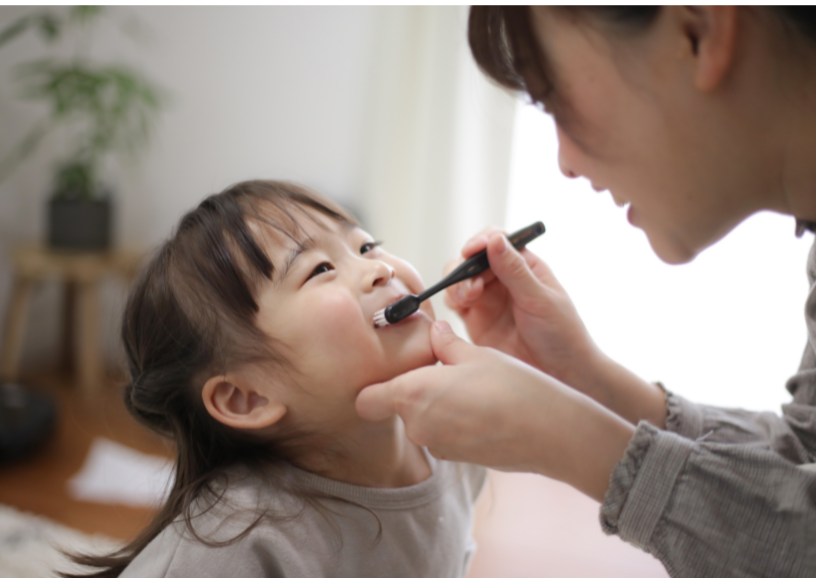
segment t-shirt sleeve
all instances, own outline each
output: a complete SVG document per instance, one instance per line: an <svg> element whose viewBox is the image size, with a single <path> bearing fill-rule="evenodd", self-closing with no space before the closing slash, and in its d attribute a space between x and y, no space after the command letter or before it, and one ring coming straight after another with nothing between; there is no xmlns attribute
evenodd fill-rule
<svg viewBox="0 0 816 578"><path fill-rule="evenodd" d="M487 468L477 465L471 464L467 464L468 472L468 483L470 499L471 504L475 504L486 484L487 476Z"/></svg>
<svg viewBox="0 0 816 578"><path fill-rule="evenodd" d="M124 571L119 578L252 578L260 576L267 578L285 578L273 545L258 532L251 532L246 536L232 543L219 546L208 545L190 536L174 527L168 527L144 549Z"/></svg>

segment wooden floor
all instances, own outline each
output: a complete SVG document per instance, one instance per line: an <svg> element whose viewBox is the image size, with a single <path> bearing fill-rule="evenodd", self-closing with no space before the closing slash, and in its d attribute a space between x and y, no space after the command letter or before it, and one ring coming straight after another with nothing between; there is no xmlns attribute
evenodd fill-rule
<svg viewBox="0 0 816 578"><path fill-rule="evenodd" d="M167 456L171 455L165 442L134 421L126 411L114 384L110 382L93 402L85 402L69 378L54 373L33 376L23 382L52 394L59 405L59 416L55 433L36 453L21 461L9 464L0 464L0 502L18 509L46 516L51 519L90 534L98 533L124 540L134 537L151 518L153 510L117 505L107 505L76 501L67 492L66 481L81 468L93 437L105 437L146 453Z"/></svg>

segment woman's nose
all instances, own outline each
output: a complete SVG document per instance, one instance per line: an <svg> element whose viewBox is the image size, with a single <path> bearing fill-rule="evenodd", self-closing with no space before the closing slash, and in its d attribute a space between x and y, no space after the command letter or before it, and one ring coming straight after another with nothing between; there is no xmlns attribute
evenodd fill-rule
<svg viewBox="0 0 816 578"><path fill-rule="evenodd" d="M375 260L371 261L372 267L367 273L364 280L364 290L370 290L376 287L380 287L388 284L396 275L395 269L383 261Z"/></svg>
<svg viewBox="0 0 816 578"><path fill-rule="evenodd" d="M561 172L568 178L577 178L579 175L574 169L570 161L571 153L571 143L569 139L558 126L557 129L558 145L558 161Z"/></svg>

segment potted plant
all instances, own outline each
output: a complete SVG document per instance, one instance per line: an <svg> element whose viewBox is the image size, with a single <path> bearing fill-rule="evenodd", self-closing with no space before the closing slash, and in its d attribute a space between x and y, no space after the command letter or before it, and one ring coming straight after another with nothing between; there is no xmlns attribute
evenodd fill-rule
<svg viewBox="0 0 816 578"><path fill-rule="evenodd" d="M56 162L48 214L48 242L53 247L87 250L102 250L109 247L111 235L111 194L100 175L102 166L110 155L122 153L135 153L146 144L160 107L159 91L139 72L122 64L94 62L88 55L92 27L97 26L104 9L98 6L78 6L65 10L53 9L36 11L17 20L0 31L0 48L28 31L36 32L49 46L58 47L71 37L80 38L69 57L55 55L18 63L14 75L23 99L45 103L50 110L0 163L0 181L35 150L42 140L59 131L69 135L72 145L70 153Z"/></svg>

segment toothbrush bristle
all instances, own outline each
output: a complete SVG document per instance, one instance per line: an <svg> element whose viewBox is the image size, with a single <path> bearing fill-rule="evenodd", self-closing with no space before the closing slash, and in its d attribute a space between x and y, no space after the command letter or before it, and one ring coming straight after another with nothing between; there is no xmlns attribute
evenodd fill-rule
<svg viewBox="0 0 816 578"><path fill-rule="evenodd" d="M374 324L375 328L382 328L390 324L385 317L385 308L375 313L374 318Z"/></svg>

